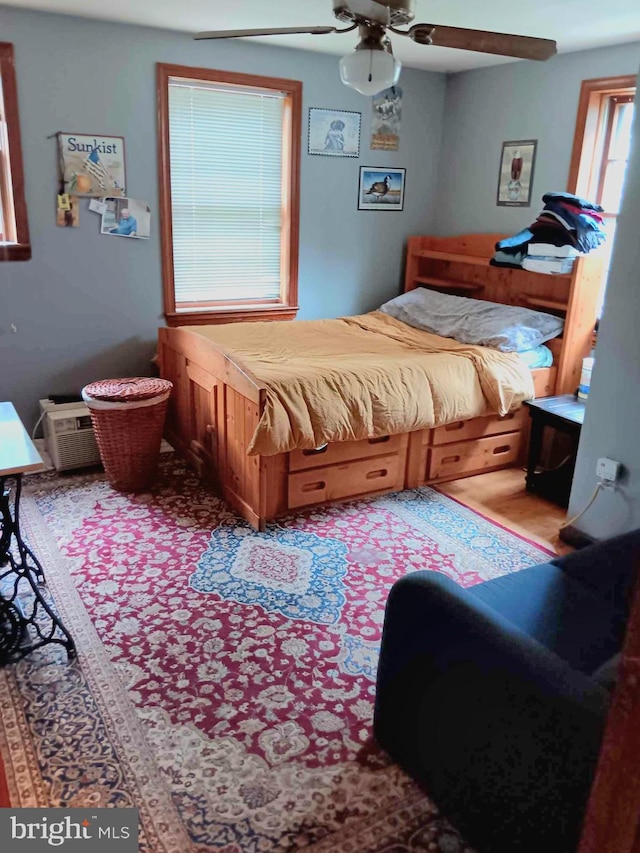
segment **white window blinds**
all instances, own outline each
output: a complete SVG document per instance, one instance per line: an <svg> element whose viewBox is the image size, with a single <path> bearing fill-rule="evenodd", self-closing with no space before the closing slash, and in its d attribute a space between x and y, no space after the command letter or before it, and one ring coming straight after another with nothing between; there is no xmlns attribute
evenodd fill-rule
<svg viewBox="0 0 640 853"><path fill-rule="evenodd" d="M283 195L282 167L283 155L283 128L285 95L275 92L178 79L169 79L169 133L175 298L178 311L194 303L257 301L279 301L281 289L281 250Z"/></svg>

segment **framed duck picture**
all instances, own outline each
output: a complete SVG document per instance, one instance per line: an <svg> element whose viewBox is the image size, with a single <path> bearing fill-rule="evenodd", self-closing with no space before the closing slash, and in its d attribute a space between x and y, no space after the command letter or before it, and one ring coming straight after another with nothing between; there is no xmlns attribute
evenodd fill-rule
<svg viewBox="0 0 640 853"><path fill-rule="evenodd" d="M405 176L406 172L405 168L367 167L360 167L360 173L358 203L358 210L389 211L403 211L404 202Z"/></svg>

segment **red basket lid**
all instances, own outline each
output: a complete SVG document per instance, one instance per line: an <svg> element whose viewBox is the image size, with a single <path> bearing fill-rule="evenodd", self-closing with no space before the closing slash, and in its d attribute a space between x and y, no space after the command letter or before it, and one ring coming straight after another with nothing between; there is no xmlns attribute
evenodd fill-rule
<svg viewBox="0 0 640 853"><path fill-rule="evenodd" d="M83 392L93 399L117 402L130 402L146 400L170 391L173 386L171 382L163 379L148 377L131 377L127 378L111 379L96 381L84 387Z"/></svg>

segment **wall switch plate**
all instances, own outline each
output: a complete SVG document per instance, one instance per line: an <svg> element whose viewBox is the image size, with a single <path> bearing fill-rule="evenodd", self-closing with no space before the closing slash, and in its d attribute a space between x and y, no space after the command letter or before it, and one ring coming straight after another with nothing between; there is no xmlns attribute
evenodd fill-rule
<svg viewBox="0 0 640 853"><path fill-rule="evenodd" d="M605 457L602 457L597 460L597 467L596 472L599 479L614 483L620 475L621 463Z"/></svg>

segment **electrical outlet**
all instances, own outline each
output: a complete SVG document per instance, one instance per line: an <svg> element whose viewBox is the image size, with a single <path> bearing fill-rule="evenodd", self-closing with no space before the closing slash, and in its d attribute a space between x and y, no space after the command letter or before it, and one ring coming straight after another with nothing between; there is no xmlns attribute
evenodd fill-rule
<svg viewBox="0 0 640 853"><path fill-rule="evenodd" d="M597 465L596 472L599 479L611 483L616 482L620 474L621 464L614 460L604 457L602 457L597 460Z"/></svg>

